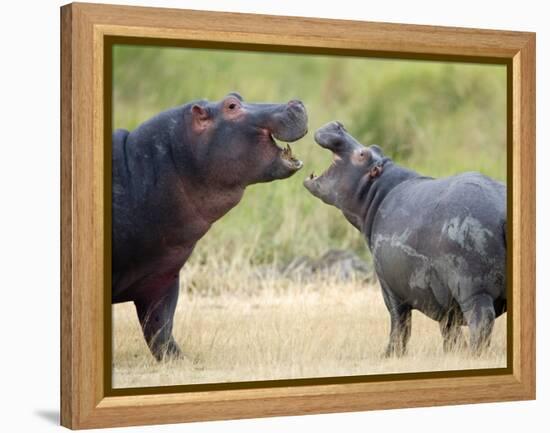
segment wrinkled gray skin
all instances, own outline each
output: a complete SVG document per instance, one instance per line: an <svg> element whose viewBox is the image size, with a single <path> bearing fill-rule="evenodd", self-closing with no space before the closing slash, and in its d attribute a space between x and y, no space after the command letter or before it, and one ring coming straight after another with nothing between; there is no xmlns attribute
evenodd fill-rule
<svg viewBox="0 0 550 433"><path fill-rule="evenodd" d="M489 345L495 318L506 311L506 189L503 184L478 173L467 173L440 179L429 178L395 164L376 145L365 147L356 141L339 122L331 122L316 132L315 139L319 145L333 152L334 162L325 173L318 177L311 175L303 184L312 194L328 204L338 207L344 215L365 237L372 253L376 270L391 320L390 340L385 355L402 355L405 351L411 330L411 310L416 309L439 322L445 350L465 344L460 325L467 325L470 329L470 349L478 354Z"/></svg>

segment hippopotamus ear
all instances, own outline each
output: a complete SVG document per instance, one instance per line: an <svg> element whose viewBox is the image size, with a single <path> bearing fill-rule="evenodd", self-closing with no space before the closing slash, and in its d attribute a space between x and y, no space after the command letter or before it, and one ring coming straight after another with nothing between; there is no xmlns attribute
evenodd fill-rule
<svg viewBox="0 0 550 433"><path fill-rule="evenodd" d="M243 97L237 92L231 92L226 96L231 96L235 97L242 102L244 101Z"/></svg>
<svg viewBox="0 0 550 433"><path fill-rule="evenodd" d="M211 122L211 116L209 110L205 107L201 106L197 104L194 104L191 109L192 119L192 125L194 130L198 133L203 132L208 127Z"/></svg>
<svg viewBox="0 0 550 433"><path fill-rule="evenodd" d="M373 151L381 157L385 156L384 155L382 150L381 147L375 144L371 145L370 144L369 148L372 152Z"/></svg>

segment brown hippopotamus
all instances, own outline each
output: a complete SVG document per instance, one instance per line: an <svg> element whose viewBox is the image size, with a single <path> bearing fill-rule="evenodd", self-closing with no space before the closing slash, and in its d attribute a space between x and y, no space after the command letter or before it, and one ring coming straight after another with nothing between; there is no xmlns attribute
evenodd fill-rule
<svg viewBox="0 0 550 433"><path fill-rule="evenodd" d="M340 122L331 122L316 132L315 139L319 145L332 151L334 161L327 171L319 176L311 175L303 184L312 194L328 204L338 207L350 223L364 235L372 253L375 268L391 320L390 339L386 355L400 355L404 353L411 332L411 310L416 309L439 322L445 349L450 349L462 340L461 325L468 325L470 330L470 349L477 354L488 346L495 318L506 311L506 190L504 184L477 173L467 173L439 179L424 176L393 163L377 145L366 147L357 142L345 129Z"/></svg>
<svg viewBox="0 0 550 433"><path fill-rule="evenodd" d="M179 271L191 254L196 243L208 231L212 224L239 203L247 185L287 178L302 167L302 162L294 158L289 146L281 148L274 139L291 142L301 139L307 132L307 112L301 101L293 100L283 104L261 103L245 103L239 94L231 93L220 102L196 101L162 112L139 126L131 132L119 129L113 133L112 161L112 303L134 302L145 339L153 355L159 360L167 356L179 356L181 352L172 335L173 318L179 291Z"/></svg>

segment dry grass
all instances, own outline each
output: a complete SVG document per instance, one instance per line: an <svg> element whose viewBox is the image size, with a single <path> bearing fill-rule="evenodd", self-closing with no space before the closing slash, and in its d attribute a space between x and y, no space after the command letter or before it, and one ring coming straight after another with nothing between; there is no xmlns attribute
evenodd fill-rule
<svg viewBox="0 0 550 433"><path fill-rule="evenodd" d="M184 268L174 331L175 337L187 356L185 360L155 363L144 342L133 305L129 303L113 306L113 387L127 387L319 377L502 367L506 365L506 314L497 320L490 350L481 357L472 357L467 351L444 353L437 323L417 312L413 312L412 333L407 355L399 359L387 359L381 356L387 342L389 327L389 318L378 287L356 280L338 282L326 275L307 281L286 278L263 267L259 276L257 268L225 264L222 269L207 263L190 262ZM243 263L240 256L235 262Z"/></svg>

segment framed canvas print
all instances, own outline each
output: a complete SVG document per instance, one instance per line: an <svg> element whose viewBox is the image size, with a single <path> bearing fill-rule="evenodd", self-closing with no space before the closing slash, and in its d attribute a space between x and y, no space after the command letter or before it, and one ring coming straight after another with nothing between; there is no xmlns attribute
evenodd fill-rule
<svg viewBox="0 0 550 433"><path fill-rule="evenodd" d="M535 36L531 33L72 3L61 8L61 158L62 164L61 423L71 429L529 399L535 396Z"/></svg>

